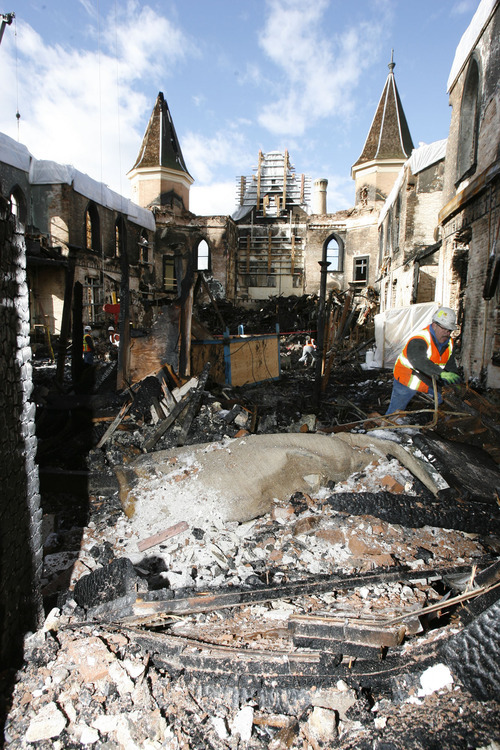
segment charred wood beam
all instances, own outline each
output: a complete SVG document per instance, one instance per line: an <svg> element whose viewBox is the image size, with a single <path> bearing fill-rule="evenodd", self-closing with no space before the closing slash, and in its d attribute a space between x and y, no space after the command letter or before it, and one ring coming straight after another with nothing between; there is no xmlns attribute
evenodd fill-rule
<svg viewBox="0 0 500 750"><path fill-rule="evenodd" d="M194 390L188 407L187 409L179 435L177 439L177 445L180 446L184 445L186 440L189 429L199 408L204 389L207 381L211 365L208 361L204 367L198 381L198 384Z"/></svg>
<svg viewBox="0 0 500 750"><path fill-rule="evenodd" d="M371 515L387 522L414 528L420 528L426 525L480 534L500 534L500 509L494 507L489 500L469 502L459 498L442 496L435 500L420 496L399 495L386 492L368 493L336 493L323 501L336 511L347 512L352 515L358 516Z"/></svg>
<svg viewBox="0 0 500 750"><path fill-rule="evenodd" d="M100 606L89 608L89 618L140 625L156 625L170 621L172 616L188 615L212 611L225 608L285 599L292 599L304 595L337 590L350 590L362 586L371 585L382 582L419 580L427 578L441 578L447 573L461 573L470 572L470 566L456 566L452 568L423 568L417 572L405 568L383 569L370 573L353 576L322 576L311 579L292 582L285 585L264 586L249 590L232 588L221 592L197 592L161 599L158 591L142 594L139 598L133 590L119 599ZM169 597L173 593L168 591Z"/></svg>
<svg viewBox="0 0 500 750"><path fill-rule="evenodd" d="M58 350L58 355L56 371L56 382L62 385L64 377L64 372L66 352L71 326L71 312L76 261L75 248L70 245L69 252L68 265L66 269L64 299Z"/></svg>
<svg viewBox="0 0 500 750"><path fill-rule="evenodd" d="M190 391L182 400L178 402L167 417L161 422L159 424L153 435L145 442L144 447L145 452L148 452L152 450L156 444L178 417L187 407L194 395L194 391Z"/></svg>
<svg viewBox="0 0 500 750"><path fill-rule="evenodd" d="M83 295L83 288L81 282L76 282L74 286L73 297L73 326L72 335L71 358L71 365L72 379L74 383L79 381L83 371L83 322L82 317Z"/></svg>

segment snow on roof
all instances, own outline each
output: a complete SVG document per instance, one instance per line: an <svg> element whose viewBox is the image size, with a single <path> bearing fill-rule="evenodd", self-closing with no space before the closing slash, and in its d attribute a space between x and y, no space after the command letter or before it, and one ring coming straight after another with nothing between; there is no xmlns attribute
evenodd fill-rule
<svg viewBox="0 0 500 750"><path fill-rule="evenodd" d="M447 84L448 93L454 85L462 69L476 45L476 44L499 0L481 0L477 9L468 27L464 33L457 47Z"/></svg>
<svg viewBox="0 0 500 750"><path fill-rule="evenodd" d="M28 173L30 184L35 185L65 184L72 185L75 191L102 206L126 214L129 220L150 230L155 231L155 220L152 212L137 205L127 198L116 193L104 184L93 179L70 165L61 164L48 160L39 160L33 157L25 146L4 134L0 132L0 161Z"/></svg>
<svg viewBox="0 0 500 750"><path fill-rule="evenodd" d="M395 202L403 181L406 168L409 167L413 175L417 174L432 165L445 158L446 153L447 139L443 139L429 144L422 144L417 148L413 150L411 156L402 167L394 184L381 210L378 221L378 226L380 226L391 207Z"/></svg>

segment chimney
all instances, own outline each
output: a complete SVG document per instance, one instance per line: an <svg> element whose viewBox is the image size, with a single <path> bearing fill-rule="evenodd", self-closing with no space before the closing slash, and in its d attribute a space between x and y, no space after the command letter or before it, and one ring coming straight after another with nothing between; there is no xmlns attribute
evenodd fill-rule
<svg viewBox="0 0 500 750"><path fill-rule="evenodd" d="M314 181L313 208L313 214L327 214L327 189L328 181L325 177Z"/></svg>

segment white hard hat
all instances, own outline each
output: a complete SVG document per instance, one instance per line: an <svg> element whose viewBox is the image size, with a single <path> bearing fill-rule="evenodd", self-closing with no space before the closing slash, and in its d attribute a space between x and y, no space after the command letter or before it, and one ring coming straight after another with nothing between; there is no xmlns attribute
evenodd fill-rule
<svg viewBox="0 0 500 750"><path fill-rule="evenodd" d="M114 331L114 327L113 326L109 326L107 330L110 331Z"/></svg>
<svg viewBox="0 0 500 750"><path fill-rule="evenodd" d="M84 327L84 331L91 331L91 327L88 325Z"/></svg>
<svg viewBox="0 0 500 750"><path fill-rule="evenodd" d="M436 322L440 326L450 331L452 331L457 328L456 316L455 312L451 308L445 307L441 307L433 314L432 322Z"/></svg>

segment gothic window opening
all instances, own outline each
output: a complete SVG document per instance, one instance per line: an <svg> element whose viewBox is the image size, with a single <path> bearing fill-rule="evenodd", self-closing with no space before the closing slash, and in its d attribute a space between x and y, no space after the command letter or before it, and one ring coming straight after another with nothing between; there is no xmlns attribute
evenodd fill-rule
<svg viewBox="0 0 500 750"><path fill-rule="evenodd" d="M149 244L147 234L145 231L142 231L138 242L140 250L140 262L145 264L149 264Z"/></svg>
<svg viewBox="0 0 500 750"><path fill-rule="evenodd" d="M478 62L473 57L470 62L466 78L460 109L460 117L457 162L457 184L462 180L474 172L476 167L479 125L479 108L480 74Z"/></svg>
<svg viewBox="0 0 500 750"><path fill-rule="evenodd" d="M327 272L337 272L342 271L342 249L340 244L335 237L329 239L325 249L325 261L331 264L327 268Z"/></svg>
<svg viewBox="0 0 500 750"><path fill-rule="evenodd" d="M207 242L203 238L198 245L196 253L197 253L197 270L202 271L209 270L210 266L210 252L209 247Z"/></svg>
<svg viewBox="0 0 500 750"><path fill-rule="evenodd" d="M119 217L115 223L115 243L114 254L115 258L120 258L124 254L125 248L126 234L126 230L125 223L122 217Z"/></svg>
<svg viewBox="0 0 500 750"><path fill-rule="evenodd" d="M22 191L17 187L12 190L12 191L9 197L9 201L11 213L16 217L16 220L24 223L26 220L26 203Z"/></svg>
<svg viewBox="0 0 500 750"><path fill-rule="evenodd" d="M92 202L90 202L85 213L85 246L88 251L97 253L101 251L100 240L99 216L96 205Z"/></svg>

